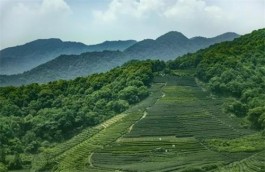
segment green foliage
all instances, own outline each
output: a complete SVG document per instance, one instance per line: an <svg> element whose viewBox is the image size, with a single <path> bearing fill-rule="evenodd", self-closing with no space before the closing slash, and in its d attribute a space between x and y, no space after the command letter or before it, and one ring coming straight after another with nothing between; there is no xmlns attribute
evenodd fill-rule
<svg viewBox="0 0 265 172"><path fill-rule="evenodd" d="M265 33L265 29L261 29L240 37L230 42L226 42L214 45L208 48L195 53L186 55L168 63L168 66L172 69L196 68L196 76L201 80L207 83L210 89L215 93L220 95L229 96L236 98L230 105L227 110L236 115L242 117L247 115L252 124L253 127L261 129L265 128L264 121L264 116L262 112L255 113L250 109L261 108L265 105L265 67L265 46L264 41Z"/></svg>
<svg viewBox="0 0 265 172"><path fill-rule="evenodd" d="M7 172L8 171L6 166L1 162L0 163L0 172Z"/></svg>
<svg viewBox="0 0 265 172"><path fill-rule="evenodd" d="M112 101L107 104L108 108L109 106L111 110L112 108L115 112L119 113L125 111L129 106L128 102L125 100L120 100L120 99L116 101Z"/></svg>
<svg viewBox="0 0 265 172"><path fill-rule="evenodd" d="M206 140L206 143L212 148L220 152L231 152L229 153L236 152L254 152L258 151L263 150L265 149L265 143L264 141L265 137L260 133L256 133L258 134L249 135L241 137L234 139L212 139Z"/></svg>
<svg viewBox="0 0 265 172"><path fill-rule="evenodd" d="M99 168L106 171L114 171L118 169L121 171L185 171L189 172L216 171L225 166L234 162L239 162L243 161L249 157L254 157L265 148L264 136L259 133L253 134L253 130L242 128L239 124L240 119L223 112L221 107L224 98L210 96L210 92L204 91L199 87L191 76L183 75L182 77L176 76L156 76L154 79L154 85L159 85L162 87L159 99L153 104L148 106L142 118L132 125L127 133L114 142L105 146L101 149L95 150L90 156L88 171L94 167L96 172ZM262 171L264 162L264 150L255 161L251 160L244 165L250 164L249 170L240 167L233 171L240 169L244 171ZM189 71L175 71L175 73L180 75ZM87 153L82 159L87 162ZM126 119L119 122L118 125L127 121ZM234 168L229 167L226 171Z"/></svg>
<svg viewBox="0 0 265 172"><path fill-rule="evenodd" d="M136 61L126 63L123 67L118 67L106 73L94 74L87 77L80 77L70 81L65 81L61 80L42 85L36 84L31 84L26 86L16 87L6 87L0 88L0 127L1 149L3 147L6 153L10 155L16 155L14 160L10 161L9 167L15 169L20 168L20 162L17 154L22 153L37 153L45 147L51 146L57 143L68 139L85 128L94 126L102 122L116 114L124 111L129 108L129 104L133 104L137 103L145 98L149 95L148 88L153 78L153 73L163 69L163 62L157 61L146 61L142 62Z"/></svg>
<svg viewBox="0 0 265 172"><path fill-rule="evenodd" d="M129 86L120 91L119 95L119 99L120 98L124 100L126 100L130 103L128 104L133 104L137 103L142 99L148 96L148 91L146 87L142 86L138 88L135 86Z"/></svg>
<svg viewBox="0 0 265 172"><path fill-rule="evenodd" d="M248 115L249 120L253 122L253 126L254 126L258 128L265 128L265 106L261 107L256 107L252 109L249 110Z"/></svg>
<svg viewBox="0 0 265 172"><path fill-rule="evenodd" d="M225 104L226 112L230 113L234 113L237 117L244 117L246 115L248 108L247 110L247 105L237 100L238 99L230 98L232 99L228 99Z"/></svg>
<svg viewBox="0 0 265 172"><path fill-rule="evenodd" d="M8 166L8 170L9 169L15 170L22 169L22 161L20 157L20 154L16 153L13 159L9 162Z"/></svg>

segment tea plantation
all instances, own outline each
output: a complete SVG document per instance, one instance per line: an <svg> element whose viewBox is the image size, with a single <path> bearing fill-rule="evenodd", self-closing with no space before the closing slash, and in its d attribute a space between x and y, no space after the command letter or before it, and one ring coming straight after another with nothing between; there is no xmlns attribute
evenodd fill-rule
<svg viewBox="0 0 265 172"><path fill-rule="evenodd" d="M192 76L170 76L156 77L150 90L151 94L148 98L121 114L87 131L85 131L67 142L61 144L51 150L52 154L48 152L44 156L50 155L45 159L35 160L35 170L45 170L50 165L54 171L180 171L184 172L201 171L237 171L241 172L250 171L264 171L265 167L264 162L264 155L265 148L264 135L253 130L247 129L240 125L241 119L227 114L223 112L222 106L224 98L217 97L211 94L197 84ZM40 162L46 162L42 166Z"/></svg>
<svg viewBox="0 0 265 172"><path fill-rule="evenodd" d="M249 169L260 171L264 168L264 159L261 150L264 150L264 137L259 134L252 136L254 131L241 127L240 123L236 117L229 116L222 112L222 98L215 97L207 92L202 90L191 77L180 77L170 76L166 77L155 78L155 82L162 82L166 85L162 89L164 96L153 105L147 109L147 115L143 118L135 123L132 130L114 143L94 153L91 161L94 167L125 171L225 171L228 169L242 171L249 171ZM217 139L222 140L227 139L228 141L232 139L240 138L243 136L258 138L256 144L260 143L263 148L243 149L239 151L231 152L224 150L217 150L215 144L210 144L213 139Z"/></svg>

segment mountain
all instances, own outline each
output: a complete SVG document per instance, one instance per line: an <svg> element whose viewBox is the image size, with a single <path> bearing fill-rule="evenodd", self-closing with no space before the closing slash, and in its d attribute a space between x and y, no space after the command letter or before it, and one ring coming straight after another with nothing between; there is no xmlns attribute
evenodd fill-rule
<svg viewBox="0 0 265 172"><path fill-rule="evenodd" d="M218 43L226 41L231 41L236 38L240 36L239 35L235 33L231 32L227 32L227 33L222 34L218 36L211 38L199 37L195 37L191 38L191 39L193 43L194 49L195 51L199 49L201 49L207 47L216 43Z"/></svg>
<svg viewBox="0 0 265 172"><path fill-rule="evenodd" d="M200 37L196 37L189 39L181 33L175 31L171 31L161 36L154 40L150 39L147 39L139 42L126 49L124 52L131 58L136 59L158 59L167 60L174 59L175 57L183 55L187 53L191 53L196 51L200 49L208 47L213 44L218 43L225 41L230 41L240 36L238 34L230 32L211 38Z"/></svg>
<svg viewBox="0 0 265 172"><path fill-rule="evenodd" d="M138 42L132 40L124 41L107 41L101 44L88 46L83 48L82 51L92 51L94 50L99 51L104 49L111 50L115 50L120 49L124 50L123 53L119 52L111 52L107 51L100 53L89 53L81 54L80 56L76 55L60 56L31 70L21 74L11 75L0 75L0 86L29 84L36 82L43 83L59 79L72 79L75 77L82 76L98 72L103 72L112 68L118 66L127 61L134 59L155 59L166 60L173 59L179 56L187 53L194 52L202 48L205 48L215 43L218 43L224 41L230 41L239 36L234 33L227 33L211 38L197 37L189 39L180 32L171 31L157 38L156 40L148 39ZM128 45L132 45L130 47L125 49Z"/></svg>
<svg viewBox="0 0 265 172"><path fill-rule="evenodd" d="M0 75L0 80L1 86L8 85L16 85L27 84L35 82L40 83L45 83L51 81L62 79L72 79L76 77L85 76L94 73L98 73L107 71L126 62L126 57L122 52L118 51L108 51L106 50L102 52L91 52L83 53L79 55L62 55L29 71L25 72L21 74L13 75Z"/></svg>
<svg viewBox="0 0 265 172"><path fill-rule="evenodd" d="M132 40L122 41L107 41L100 44L94 45L89 46L82 43L74 42L64 42L59 39L51 38L53 39L42 39L36 40L26 44L14 47L7 48L0 51L0 74L9 74L7 75L21 73L29 70L39 65L47 62L63 54L69 55L76 54L80 54L84 52L100 51L109 50L123 50L134 44L136 41Z"/></svg>
<svg viewBox="0 0 265 172"><path fill-rule="evenodd" d="M248 34L244 35L232 41L213 45L207 48L188 54L167 62L151 60L141 61L134 60L113 69L105 73L95 74L85 77L79 77L73 80L60 80L43 84L33 84L17 87L0 87L0 136L1 140L0 159L0 171L4 172L17 170L30 171L100 171L104 172L115 171L169 171L188 172L239 171L264 172L265 135L265 66L265 46L264 42L265 34L265 29L261 29ZM71 56L60 57L71 59L69 63L73 63ZM82 56L91 55L95 53L86 53Z"/></svg>
<svg viewBox="0 0 265 172"><path fill-rule="evenodd" d="M97 51L109 50L110 51L115 51L117 50L122 51L136 43L136 41L134 40L127 40L123 41L119 40L117 41L106 41L102 43L94 45L91 45L87 47L86 51L90 52Z"/></svg>

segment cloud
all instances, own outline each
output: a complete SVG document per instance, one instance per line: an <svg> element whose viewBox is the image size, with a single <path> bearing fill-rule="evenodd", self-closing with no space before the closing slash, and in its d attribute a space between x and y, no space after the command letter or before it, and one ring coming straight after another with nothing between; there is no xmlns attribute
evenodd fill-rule
<svg viewBox="0 0 265 172"><path fill-rule="evenodd" d="M139 20L154 16L154 15L165 18L177 18L181 19L192 18L195 20L199 17L219 17L225 16L220 7L212 5L207 5L205 1L201 0L178 0L174 1L164 0L112 0L106 10L96 10L93 12L95 20L105 22L110 22L118 20L122 18L129 18L133 17L139 19Z"/></svg>
<svg viewBox="0 0 265 172"><path fill-rule="evenodd" d="M77 41L83 42L87 44L92 44L102 42L106 40L129 39L141 40L147 38L155 38L169 31L175 30L181 32L189 37L200 36L212 37L225 32L231 31L243 34L250 32L255 29L265 27L265 0L165 0L69 0L0 0L0 49L7 47L25 43L36 39L56 37L64 40Z"/></svg>
<svg viewBox="0 0 265 172"><path fill-rule="evenodd" d="M165 11L164 13L166 17L191 17L189 16L197 17L193 15L198 11L203 11L206 5L204 1L200 0L178 0L172 7L168 7Z"/></svg>
<svg viewBox="0 0 265 172"><path fill-rule="evenodd" d="M40 8L40 12L45 14L46 13L55 12L55 13L59 12L63 12L63 13L71 11L70 7L67 4L64 0L44 0L41 5Z"/></svg>
<svg viewBox="0 0 265 172"><path fill-rule="evenodd" d="M197 20L203 18L209 18L216 17L220 18L225 16L221 8L217 6L211 5L207 5L205 1L201 0L178 0L173 6L169 7L164 11L164 15L168 18L188 19L192 19Z"/></svg>
<svg viewBox="0 0 265 172"><path fill-rule="evenodd" d="M162 0L113 0L109 5L107 10L105 11L99 10L95 10L94 9L93 14L96 20L98 20L106 22L110 22L115 21L124 16L125 17L132 17L136 18L140 20L147 17L151 13L159 13L162 8L163 8L165 4Z"/></svg>
<svg viewBox="0 0 265 172"><path fill-rule="evenodd" d="M37 0L38 1L16 1L2 2L1 7L1 16L0 20L1 28L1 40L6 40L4 43L7 45L15 41L26 40L31 40L37 37L39 38L46 37L47 32L54 32L55 34L59 33L61 29L63 29L66 23L67 19L71 13L71 9L64 0L45 0L41 1ZM6 45L2 45L1 44L1 48Z"/></svg>
<svg viewBox="0 0 265 172"><path fill-rule="evenodd" d="M120 29L119 35L123 36L123 32L132 35L137 39L143 36L142 32L146 34L145 38L152 35L158 36L164 32L171 30L175 30L180 31L189 36L203 35L203 33L207 33L211 36L216 35L216 32L222 33L223 30L228 31L223 27L224 23L229 23L230 25L231 19L219 5L209 4L204 0L112 0L106 9L93 11L94 22L92 27L101 28L108 28L108 34L115 34L115 30Z"/></svg>

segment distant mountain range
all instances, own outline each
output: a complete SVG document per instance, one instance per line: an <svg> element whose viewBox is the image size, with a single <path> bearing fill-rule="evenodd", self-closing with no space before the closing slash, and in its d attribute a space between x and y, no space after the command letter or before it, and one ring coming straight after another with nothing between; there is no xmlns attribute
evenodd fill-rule
<svg viewBox="0 0 265 172"><path fill-rule="evenodd" d="M60 79L71 79L80 76L88 75L97 72L103 72L120 65L125 62L134 59L152 59L169 60L188 53L194 52L200 49L208 47L213 44L225 41L230 41L238 37L238 34L229 32L212 38L196 37L189 39L181 33L173 31L165 34L154 40L148 39L138 42L133 40L123 41L107 41L100 44L88 46L82 43L70 42L63 42L58 39L38 40L21 46L5 49L0 52L0 60L1 72L6 74L15 73L40 64L42 64L24 73L12 75L0 75L0 86L15 85L27 84L35 82L42 83ZM58 58L54 58L57 54ZM82 53L84 52L91 52L89 53ZM81 54L79 55L72 55L74 54Z"/></svg>
<svg viewBox="0 0 265 172"><path fill-rule="evenodd" d="M130 58L135 59L158 59L169 60L185 54L194 52L200 49L205 48L213 44L218 43L225 41L231 41L235 38L239 37L239 35L235 33L230 32L211 38L200 37L196 37L189 39L181 33L180 32L172 31L172 32L165 33L167 34L161 36L154 40L150 39L147 39L139 42L126 49L125 52Z"/></svg>
<svg viewBox="0 0 265 172"><path fill-rule="evenodd" d="M107 50L111 50L115 51L118 50L122 51L136 43L137 42L133 40L119 41L106 41L100 44L92 45L86 45L82 43L76 42L64 42L59 39L51 38L53 39L41 39L22 45L14 47L7 48L0 51L0 74L8 74L6 75L15 74L21 73L27 71L39 65L47 62L63 54L67 55L71 55L80 54L85 52L102 51Z"/></svg>
<svg viewBox="0 0 265 172"><path fill-rule="evenodd" d="M45 83L51 81L62 79L72 79L76 77L82 76L86 76L93 73L105 72L115 67L123 64L126 60L123 52L117 51L106 51L100 52L91 52L83 53L79 55L62 55L29 71L25 72L21 74L11 75L0 75L0 86L7 85L17 85L33 83L37 82L38 83Z"/></svg>

